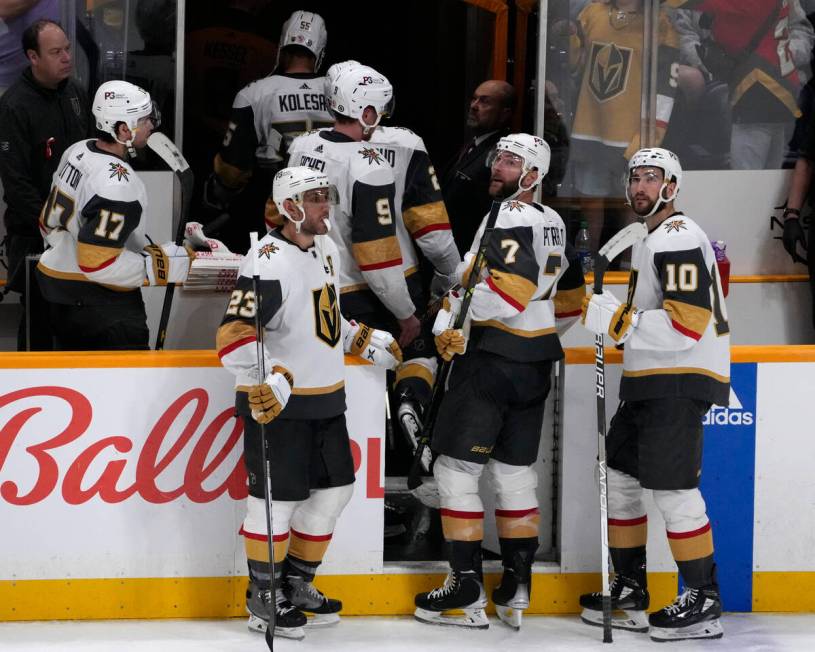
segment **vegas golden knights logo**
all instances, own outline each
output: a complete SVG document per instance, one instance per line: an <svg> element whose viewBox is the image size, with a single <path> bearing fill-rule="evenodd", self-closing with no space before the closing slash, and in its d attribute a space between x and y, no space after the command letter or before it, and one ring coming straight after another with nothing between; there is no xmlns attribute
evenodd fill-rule
<svg viewBox="0 0 815 652"><path fill-rule="evenodd" d="M317 337L333 348L338 343L341 332L341 320L336 291L333 285L327 284L320 289L312 291L315 322L315 330Z"/></svg>
<svg viewBox="0 0 815 652"><path fill-rule="evenodd" d="M619 95L625 91L629 75L633 51L628 48L623 48L611 43L593 42L589 62L589 87L598 102L605 102Z"/></svg>

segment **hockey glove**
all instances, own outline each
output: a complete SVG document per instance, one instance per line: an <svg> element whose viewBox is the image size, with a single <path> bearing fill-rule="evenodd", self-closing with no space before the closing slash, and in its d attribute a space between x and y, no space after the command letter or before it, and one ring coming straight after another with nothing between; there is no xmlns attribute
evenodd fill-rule
<svg viewBox="0 0 815 652"><path fill-rule="evenodd" d="M622 344L629 339L638 323L641 312L634 307L623 304L606 289L602 294L584 298L582 309L581 323L590 331L596 334L608 335L616 344Z"/></svg>
<svg viewBox="0 0 815 652"><path fill-rule="evenodd" d="M146 285L155 286L163 286L169 283L183 283L186 279L194 256L188 249L175 245L172 241L161 245L151 244L145 247L146 267Z"/></svg>
<svg viewBox="0 0 815 652"><path fill-rule="evenodd" d="M212 238L208 238L204 232L204 228L202 224L197 222L188 222L185 226L185 234L184 245L189 248L195 251L202 251L211 252L214 254L230 254L232 253L224 243L219 240Z"/></svg>
<svg viewBox="0 0 815 652"><path fill-rule="evenodd" d="M403 360L402 352L394 338L388 332L372 328L367 325L353 321L349 322L351 326L344 338L344 351L350 354L359 356L377 366L385 367L387 369L395 369Z"/></svg>
<svg viewBox="0 0 815 652"><path fill-rule="evenodd" d="M434 338L437 350L442 358L446 361L450 361L455 354L462 354L466 351L467 339L461 329L447 329Z"/></svg>
<svg viewBox="0 0 815 652"><path fill-rule="evenodd" d="M280 414L285 407L290 397L293 385L293 376L288 370L280 366L275 366L263 383L251 386L248 393L248 399L253 419L260 424L265 424L270 422Z"/></svg>
<svg viewBox="0 0 815 652"><path fill-rule="evenodd" d="M804 251L807 251L807 245L803 229L800 224L800 219L797 217L786 217L783 227L783 234L782 238L783 246L794 262L799 262L806 263L806 260L797 253L797 246L799 242Z"/></svg>

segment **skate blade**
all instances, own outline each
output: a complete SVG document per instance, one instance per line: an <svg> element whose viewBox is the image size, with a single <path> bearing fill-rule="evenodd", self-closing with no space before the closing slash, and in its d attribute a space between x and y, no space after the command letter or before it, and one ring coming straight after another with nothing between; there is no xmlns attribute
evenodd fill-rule
<svg viewBox="0 0 815 652"><path fill-rule="evenodd" d="M267 626L267 622L261 618L257 617L250 613L248 619L247 625L249 630L254 632L265 633Z"/></svg>
<svg viewBox="0 0 815 652"><path fill-rule="evenodd" d="M612 612L612 628L643 633L649 631L648 617L645 611L625 610L616 610ZM588 625L602 627L603 625L603 612L584 608L580 616L582 621Z"/></svg>
<svg viewBox="0 0 815 652"><path fill-rule="evenodd" d="M723 637L724 631L718 618L712 620L706 621L683 627L675 628L665 628L651 627L649 634L651 639L656 642L662 642L677 641L693 639L718 639Z"/></svg>
<svg viewBox="0 0 815 652"><path fill-rule="evenodd" d="M423 609L416 607L414 614L414 618L418 621L426 624L455 627L470 629L489 629L489 623L484 609L468 609L460 610L460 614L453 612L436 612Z"/></svg>
<svg viewBox="0 0 815 652"><path fill-rule="evenodd" d="M499 618L502 622L516 630L520 630L522 622L523 609L510 606L495 605L496 611Z"/></svg>
<svg viewBox="0 0 815 652"><path fill-rule="evenodd" d="M295 640L302 640L305 636L305 630L301 627L283 628L279 627L275 627L274 636L276 637L287 638ZM250 614L247 626L250 631L265 634L268 627L267 622L262 619Z"/></svg>
<svg viewBox="0 0 815 652"><path fill-rule="evenodd" d="M286 638L294 640L301 640L305 638L305 633L303 627L293 627L287 628L275 627L274 634L274 638Z"/></svg>
<svg viewBox="0 0 815 652"><path fill-rule="evenodd" d="M319 628L331 626L338 624L340 621L340 616L338 613L326 614L316 614L303 610L308 620L306 626L307 629L315 628Z"/></svg>

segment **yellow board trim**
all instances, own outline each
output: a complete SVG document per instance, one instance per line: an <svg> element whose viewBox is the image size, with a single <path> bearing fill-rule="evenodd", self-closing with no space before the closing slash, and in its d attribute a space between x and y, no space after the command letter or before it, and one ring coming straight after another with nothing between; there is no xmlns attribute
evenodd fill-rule
<svg viewBox="0 0 815 652"><path fill-rule="evenodd" d="M804 274L770 274L766 275L732 275L729 279L729 284L740 283L781 283L804 282L808 282L808 276ZM629 280L629 272L607 272L604 276L603 281L604 285L627 285ZM591 287L593 283L593 273L586 274L586 285Z"/></svg>
<svg viewBox="0 0 815 652"><path fill-rule="evenodd" d="M815 612L815 572L753 572L752 611L757 612Z"/></svg>
<svg viewBox="0 0 815 652"><path fill-rule="evenodd" d="M221 363L215 351L205 350L187 350L183 351L148 351L114 352L99 351L89 352L14 352L0 353L0 369L122 368L209 367L220 367ZM371 365L371 363L356 356L345 355L345 366Z"/></svg>
<svg viewBox="0 0 815 652"><path fill-rule="evenodd" d="M770 346L736 345L731 347L731 361L735 363L756 362L778 363L795 362L815 362L815 345L784 345ZM573 347L565 349L566 364L594 364L595 356L594 347ZM607 364L618 364L622 362L622 352L607 345L605 353L605 360Z"/></svg>
<svg viewBox="0 0 815 652"><path fill-rule="evenodd" d="M205 577L201 578L138 578L0 581L0 621L149 618L217 618L245 616L244 597L247 577ZM401 615L414 613L414 594L440 586L446 577L442 574L318 575L314 584L326 594L340 598L343 603L343 616ZM574 614L580 611L578 600L580 594L600 590L600 574L582 573L563 574L534 573L530 608L526 613L541 614ZM677 575L673 573L648 574L652 608L656 609L672 601L677 591ZM485 586L488 595L501 578L499 573L485 575Z"/></svg>
<svg viewBox="0 0 815 652"><path fill-rule="evenodd" d="M244 595L247 577L205 577L201 578L139 578L0 581L0 621L98 619L143 618L217 618L245 616ZM318 576L315 583L324 593L343 599L343 615L396 615L412 613L414 594L439 586L444 580L443 574L384 574L364 575ZM815 572L753 572L753 612L815 612ZM600 575L587 573L534 573L532 599L528 614L573 614L579 612L578 595L600 589ZM674 573L649 573L652 610L669 603L676 595L678 576ZM486 574L487 594L499 580L499 574ZM43 602L42 595L49 595L49 600Z"/></svg>

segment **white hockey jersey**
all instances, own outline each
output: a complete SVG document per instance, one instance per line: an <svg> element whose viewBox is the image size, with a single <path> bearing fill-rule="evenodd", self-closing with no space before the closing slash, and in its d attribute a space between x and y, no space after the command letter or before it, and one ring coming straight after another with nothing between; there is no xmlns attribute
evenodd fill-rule
<svg viewBox="0 0 815 652"><path fill-rule="evenodd" d="M243 186L247 181L255 164L262 168L278 167L285 159L292 140L298 135L313 129L333 124L324 93L325 77L314 74L292 73L288 74L275 74L252 82L242 89L235 97L228 127L221 150L215 157L215 171L226 185L233 188Z"/></svg>
<svg viewBox="0 0 815 652"><path fill-rule="evenodd" d="M675 213L654 229L644 241L635 245L632 251L632 269L628 291L628 300L636 309L643 310L636 328L625 344L620 399L631 401L670 397L692 398L726 406L729 399L730 349L729 325L714 252L706 235L694 221L681 213Z"/></svg>
<svg viewBox="0 0 815 652"><path fill-rule="evenodd" d="M326 418L344 413L345 407L343 335L350 326L341 316L338 287L340 258L335 244L327 236L316 236L315 245L306 250L287 240L278 228L266 235L258 244L259 279L261 296L261 321L264 325L265 369L268 374L276 365L292 373L294 383L291 397L279 418L298 419ZM247 391L248 386L258 384L257 345L255 323L256 303L252 280L252 260L249 254L242 263L238 280L217 333L216 347L223 366L235 375L237 391Z"/></svg>
<svg viewBox="0 0 815 652"><path fill-rule="evenodd" d="M471 321L471 345L518 361L556 360L564 357L558 335L579 318L585 291L584 277L575 253L567 242L565 225L557 212L546 206L511 200L502 202L486 253L486 265L481 269L482 279L475 287L468 314ZM487 223L485 217L461 266L462 284L466 283Z"/></svg>
<svg viewBox="0 0 815 652"><path fill-rule="evenodd" d="M341 255L340 287L343 294L370 289L378 300L399 320L414 314L415 307L410 297L402 270L403 256L396 234L395 189L393 171L383 155L368 142L357 142L334 130L323 130L303 134L292 142L288 166L306 166L326 174L339 191L339 204L332 212L332 229L329 235L336 243ZM267 215L268 220L275 219Z"/></svg>
<svg viewBox="0 0 815 652"><path fill-rule="evenodd" d="M115 302L122 294L137 291L146 281L146 265L150 261L142 252L146 244L143 215L147 208L147 197L144 184L126 160L97 148L95 139L76 142L63 155L53 179L51 191L40 215L40 228L47 246L38 264L38 276L44 296L51 302L72 304L80 301L89 305L102 305Z"/></svg>
<svg viewBox="0 0 815 652"><path fill-rule="evenodd" d="M395 224L403 259L403 269L406 274L416 270L418 258L414 249L414 241L440 274L449 275L453 273L461 260L451 232L451 228L434 167L431 162L422 138L410 130L402 127L379 126L372 135L371 141L393 168L396 189L395 202L396 213L402 217Z"/></svg>

